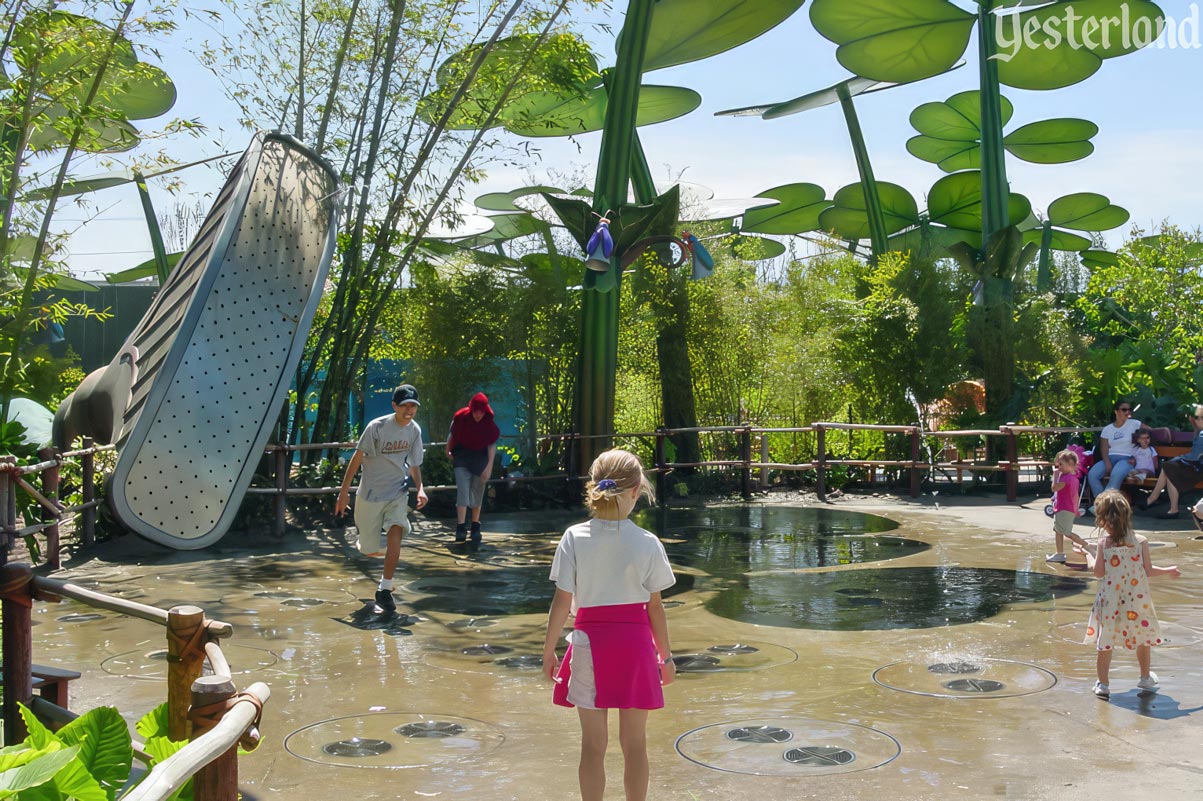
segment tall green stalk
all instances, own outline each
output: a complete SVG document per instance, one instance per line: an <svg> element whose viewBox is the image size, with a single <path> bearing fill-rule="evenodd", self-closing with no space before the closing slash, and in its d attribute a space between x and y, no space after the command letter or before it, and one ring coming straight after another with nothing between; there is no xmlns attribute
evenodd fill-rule
<svg viewBox="0 0 1203 801"><path fill-rule="evenodd" d="M578 464L574 467L583 472L596 454L610 446L613 429L616 382L618 330L621 284L621 254L616 249L611 255L610 270L614 278L613 288L602 291L595 289L598 273L585 275L582 303L581 343L574 409L574 429L584 436L602 435L596 439L586 439L578 452ZM630 0L614 68L606 72L605 83L608 99L594 191L594 211L602 215L626 202L636 138L636 119L644 60L655 0Z"/></svg>
<svg viewBox="0 0 1203 801"><path fill-rule="evenodd" d="M875 178L863 133L851 94L846 83L842 83L836 88L846 121L861 181L870 234L871 260L875 260L888 251L888 234Z"/></svg>

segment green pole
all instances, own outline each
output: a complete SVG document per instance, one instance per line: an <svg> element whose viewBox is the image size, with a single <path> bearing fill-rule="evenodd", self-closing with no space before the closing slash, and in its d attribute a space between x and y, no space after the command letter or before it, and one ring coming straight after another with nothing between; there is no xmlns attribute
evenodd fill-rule
<svg viewBox="0 0 1203 801"><path fill-rule="evenodd" d="M996 17L991 11L989 2L981 0L979 7L979 49L981 121L982 138L981 143L983 214L982 222L983 246L988 247L993 235L1009 226L1009 188L1005 163L1005 152L1003 144L1003 120L1001 102L1001 90L998 73Z"/></svg>
<svg viewBox="0 0 1203 801"><path fill-rule="evenodd" d="M168 267L166 251L157 218L149 193L145 178L141 173L134 172L134 181L138 190L151 241L156 270L161 287L165 284L170 271Z"/></svg>
<svg viewBox="0 0 1203 801"><path fill-rule="evenodd" d="M598 286L600 273L587 270L583 283L581 340L574 410L575 432L587 437L602 435L596 439L586 439L577 451L578 463L574 467L583 474L596 454L610 446L613 430L622 254L615 250L610 261L610 281ZM635 132L643 63L655 2L651 0L630 0L620 41L615 67L604 75L608 98L594 190L594 211L600 214L617 209L626 202L635 142Z"/></svg>
<svg viewBox="0 0 1203 801"><path fill-rule="evenodd" d="M888 235L878 190L867 147L854 103L846 83L842 83L836 88L846 121L861 181L869 227L872 262L888 251Z"/></svg>
<svg viewBox="0 0 1203 801"><path fill-rule="evenodd" d="M1052 222L1046 219L1043 223L1041 245L1039 256L1036 288L1038 293L1044 293L1050 291L1052 283L1051 264L1051 255L1053 232Z"/></svg>

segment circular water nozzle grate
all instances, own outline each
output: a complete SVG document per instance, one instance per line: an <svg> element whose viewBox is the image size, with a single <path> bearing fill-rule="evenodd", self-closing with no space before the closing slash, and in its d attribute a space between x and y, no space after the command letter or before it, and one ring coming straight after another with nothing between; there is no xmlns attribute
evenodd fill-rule
<svg viewBox="0 0 1203 801"><path fill-rule="evenodd" d="M105 615L92 613L72 613L57 618L58 622L71 623L81 623L104 619Z"/></svg>
<svg viewBox="0 0 1203 801"><path fill-rule="evenodd" d="M514 649L506 646L490 644L484 644L466 647L461 649L461 653L465 655L475 656L486 655L497 655L511 653Z"/></svg>
<svg viewBox="0 0 1203 801"><path fill-rule="evenodd" d="M942 687L956 692L979 693L995 693L1005 689L1006 685L1002 682L985 679L958 679L943 683Z"/></svg>
<svg viewBox="0 0 1203 801"><path fill-rule="evenodd" d="M457 723L442 721L422 721L404 725L395 729L395 732L404 736L414 738L443 738L455 736L464 732L466 727Z"/></svg>
<svg viewBox="0 0 1203 801"><path fill-rule="evenodd" d="M364 757L377 756L390 750L393 745L383 740L368 738L353 737L349 739L337 741L325 745L321 750L325 753L333 756L346 757Z"/></svg>
<svg viewBox="0 0 1203 801"><path fill-rule="evenodd" d="M847 765L855 761L856 757L852 751L843 748L832 746L805 746L787 750L782 757L788 762L803 767L824 768Z"/></svg>
<svg viewBox="0 0 1203 801"><path fill-rule="evenodd" d="M495 660L495 664L510 668L525 670L537 670L542 668L542 657L534 654L526 654L508 657Z"/></svg>
<svg viewBox="0 0 1203 801"><path fill-rule="evenodd" d="M715 670L719 668L720 664L720 660L716 657L703 654L685 654L671 657L677 670L683 672L698 672Z"/></svg>
<svg viewBox="0 0 1203 801"><path fill-rule="evenodd" d="M745 644L736 643L734 644L726 644L714 645L707 648L709 652L720 654L749 654L756 653L760 650L753 646Z"/></svg>
<svg viewBox="0 0 1203 801"><path fill-rule="evenodd" d="M752 743L781 743L792 739L793 733L787 729L766 725L735 728L728 731L725 736L731 740Z"/></svg>
<svg viewBox="0 0 1203 801"><path fill-rule="evenodd" d="M982 667L976 664L967 662L953 662L951 663L938 663L930 665L927 668L929 672L939 674L965 674L981 672Z"/></svg>

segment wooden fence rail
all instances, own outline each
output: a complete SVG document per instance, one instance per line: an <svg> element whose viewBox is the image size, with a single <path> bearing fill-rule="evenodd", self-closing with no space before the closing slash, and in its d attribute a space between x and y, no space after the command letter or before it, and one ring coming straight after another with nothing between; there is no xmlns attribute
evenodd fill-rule
<svg viewBox="0 0 1203 801"><path fill-rule="evenodd" d="M144 781L120 798L142 801L163 801L195 774L194 801L237 801L237 745L251 749L258 743L258 722L271 690L259 682L238 694L232 680L230 666L218 640L233 634L231 624L207 618L200 606L182 605L165 610L34 574L31 565L13 562L0 566L0 604L3 616L3 717L5 746L21 742L27 734L18 705L25 705L45 724L55 730L77 716L68 709L67 683L79 674L34 666L31 611L33 600L54 601L69 598L89 606L156 623L165 628L168 657L167 700L169 738L190 743L166 761L154 766ZM54 700L34 696L35 676L57 675L61 682ZM134 753L143 763L149 760L137 745ZM215 675L202 676L206 660Z"/></svg>

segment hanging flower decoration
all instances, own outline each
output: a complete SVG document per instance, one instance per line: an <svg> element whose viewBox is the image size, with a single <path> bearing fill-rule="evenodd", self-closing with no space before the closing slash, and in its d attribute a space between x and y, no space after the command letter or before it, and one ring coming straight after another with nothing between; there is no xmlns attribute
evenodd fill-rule
<svg viewBox="0 0 1203 801"><path fill-rule="evenodd" d="M610 220L609 216L611 212L608 209L605 215L597 215L599 219L596 227L587 244L586 249L587 256L586 267L599 272L607 272L610 268L610 258L614 248L614 243L609 228Z"/></svg>

